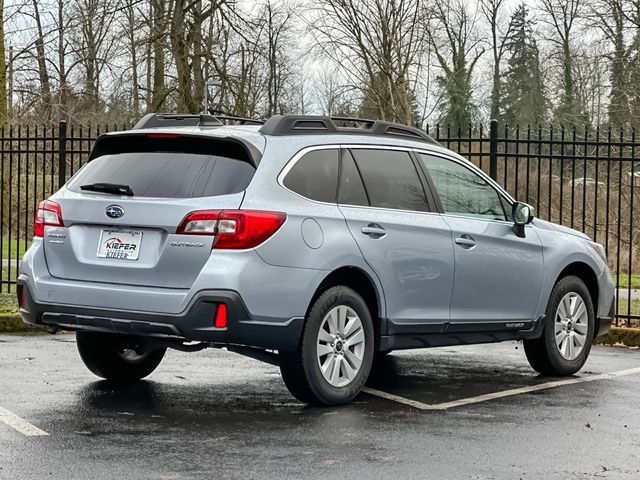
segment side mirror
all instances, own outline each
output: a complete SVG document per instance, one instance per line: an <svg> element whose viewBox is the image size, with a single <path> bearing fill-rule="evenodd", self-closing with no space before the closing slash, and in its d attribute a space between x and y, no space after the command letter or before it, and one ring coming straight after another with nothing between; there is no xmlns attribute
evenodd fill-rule
<svg viewBox="0 0 640 480"><path fill-rule="evenodd" d="M515 202L512 207L512 216L514 223L513 230L516 235L520 237L525 237L525 226L530 223L533 219L535 215L533 207L525 203L519 202Z"/></svg>

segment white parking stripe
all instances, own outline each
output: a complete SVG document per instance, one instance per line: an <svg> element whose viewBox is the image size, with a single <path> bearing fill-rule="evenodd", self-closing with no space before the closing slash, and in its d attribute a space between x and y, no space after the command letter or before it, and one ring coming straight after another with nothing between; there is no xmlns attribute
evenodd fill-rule
<svg viewBox="0 0 640 480"><path fill-rule="evenodd" d="M11 427L26 436L46 436L48 433L36 427L8 410L0 407L0 421Z"/></svg>
<svg viewBox="0 0 640 480"><path fill-rule="evenodd" d="M396 395L375 389L366 387L362 389L362 391L369 394L410 406L418 409L425 410L430 409L430 406L421 402L409 399Z"/></svg>
<svg viewBox="0 0 640 480"><path fill-rule="evenodd" d="M615 378L617 377L635 374L640 374L640 367L614 372L594 375L547 382L535 385L521 387L503 391L465 398L448 402L433 404L427 404L368 387L363 389L365 393L413 407L422 410L446 410L452 408L516 395L525 393L529 393L562 386Z"/></svg>

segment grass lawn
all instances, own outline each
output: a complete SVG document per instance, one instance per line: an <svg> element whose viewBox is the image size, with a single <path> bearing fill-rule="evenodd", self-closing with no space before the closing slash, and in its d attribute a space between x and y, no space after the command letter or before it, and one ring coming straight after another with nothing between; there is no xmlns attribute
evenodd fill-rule
<svg viewBox="0 0 640 480"><path fill-rule="evenodd" d="M627 315L628 313L629 303L628 299L624 298L620 298L618 301L618 315ZM640 299L631 299L630 314L632 315L640 315Z"/></svg>
<svg viewBox="0 0 640 480"><path fill-rule="evenodd" d="M17 300L15 294L10 294L2 293L0 296L0 333L18 332L22 334L26 332L37 333L44 331L43 327L27 325L19 318Z"/></svg>
<svg viewBox="0 0 640 480"><path fill-rule="evenodd" d="M628 274L620 274L619 281L619 286L622 288L627 288L630 282L632 288L640 289L640 274L633 274L629 276ZM614 273L613 278L615 284L617 277Z"/></svg>
<svg viewBox="0 0 640 480"><path fill-rule="evenodd" d="M30 245L31 241L25 242L23 238L19 240L6 238L2 238L2 259L7 259L12 258L21 257ZM9 256L9 246L11 249L11 256Z"/></svg>
<svg viewBox="0 0 640 480"><path fill-rule="evenodd" d="M6 282L8 280L15 281L17 277L17 270L16 265L12 262L11 267L10 278L9 275L9 270L8 266L2 266L1 271L1 277L2 281ZM6 294L14 295L16 289L15 284L11 285L3 284L0 287L0 309L2 306L2 302L1 298Z"/></svg>
<svg viewBox="0 0 640 480"><path fill-rule="evenodd" d="M2 293L0 296L0 314L12 313L16 313L18 308L16 295L12 293L13 294Z"/></svg>
<svg viewBox="0 0 640 480"><path fill-rule="evenodd" d="M17 267L15 262L11 262L10 268L11 266L10 278L9 275L9 266L5 265L2 266L2 273L1 273L3 282L4 281L8 281L6 280L9 279L13 281L16 280L17 274ZM2 286L6 288L6 285ZM1 291L0 291L0 293L5 293Z"/></svg>

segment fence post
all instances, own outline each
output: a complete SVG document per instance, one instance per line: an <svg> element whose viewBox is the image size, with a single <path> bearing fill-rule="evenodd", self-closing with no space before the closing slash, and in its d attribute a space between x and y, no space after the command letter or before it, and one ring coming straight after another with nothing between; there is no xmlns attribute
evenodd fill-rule
<svg viewBox="0 0 640 480"><path fill-rule="evenodd" d="M66 153L67 131L67 122L63 120L59 122L58 151L58 188L62 187L66 181Z"/></svg>
<svg viewBox="0 0 640 480"><path fill-rule="evenodd" d="M495 181L497 181L497 165L498 143L498 122L495 118L490 121L490 138L489 161L489 174L491 178Z"/></svg>

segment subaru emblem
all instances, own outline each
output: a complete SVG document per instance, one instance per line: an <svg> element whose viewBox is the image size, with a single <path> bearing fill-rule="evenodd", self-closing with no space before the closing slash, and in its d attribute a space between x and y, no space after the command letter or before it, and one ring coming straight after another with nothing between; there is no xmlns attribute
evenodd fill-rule
<svg viewBox="0 0 640 480"><path fill-rule="evenodd" d="M106 215L111 218L119 218L123 216L125 212L124 213L124 209L121 206L117 205L111 205L106 208Z"/></svg>

